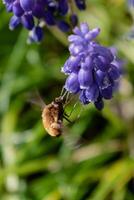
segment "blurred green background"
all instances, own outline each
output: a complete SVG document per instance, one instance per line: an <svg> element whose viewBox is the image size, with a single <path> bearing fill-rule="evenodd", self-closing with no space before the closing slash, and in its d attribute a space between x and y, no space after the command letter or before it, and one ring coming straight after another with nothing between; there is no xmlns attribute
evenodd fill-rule
<svg viewBox="0 0 134 200"><path fill-rule="evenodd" d="M113 100L105 102L105 109L101 112L97 111L92 104L84 107L79 120L77 118L82 106L78 104L70 119L75 122L71 124L65 122L65 136L60 138L52 138L47 134L43 128L41 120L41 111L37 107L29 104L27 95L37 88L43 97L46 103L51 102L55 97L59 95L66 77L59 70L69 55L66 37L62 34L53 29L45 31L45 39L40 45L34 44L30 45L26 45L27 31L21 28L12 32L8 30L8 25L10 14L7 14L4 7L0 1L0 200L134 200L134 95L133 91L134 81L134 41L128 39L127 35L133 23L132 18L128 11L125 0L87 0L87 10L83 12L78 12L81 21L87 21L92 29L97 26L101 28L101 33L98 40L101 44L111 46L115 45L118 48L120 57L126 62L124 70L126 72L121 80L119 91L115 96ZM67 113L73 106L74 102L67 107Z"/></svg>

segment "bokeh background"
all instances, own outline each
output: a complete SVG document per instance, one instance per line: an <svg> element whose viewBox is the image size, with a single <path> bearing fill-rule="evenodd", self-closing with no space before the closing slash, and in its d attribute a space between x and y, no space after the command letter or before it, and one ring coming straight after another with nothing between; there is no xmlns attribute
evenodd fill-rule
<svg viewBox="0 0 134 200"><path fill-rule="evenodd" d="M75 108L70 119L73 123L64 122L65 126L64 136L59 138L52 138L47 134L43 128L41 120L41 112L40 108L30 104L27 97L37 88L47 104L60 94L60 93L66 77L60 71L61 67L69 55L67 44L66 36L54 29L45 30L45 39L40 45L34 44L30 45L26 45L27 31L21 28L12 32L8 30L8 25L10 14L7 14L1 1L0 4L0 200L134 200L134 95L133 91L134 81L134 41L128 35L133 23L132 17L129 12L125 1L121 0L87 0L87 10L82 12L77 11L80 21L84 21L88 22L91 28L98 26L102 29L98 40L101 44L111 46L116 46L119 51L119 55L125 61L124 74L121 80L119 91L111 101L106 101L104 110L101 112L96 110L92 104L84 107L79 118L78 117L82 106L79 103ZM76 100L68 105L67 112L71 110Z"/></svg>

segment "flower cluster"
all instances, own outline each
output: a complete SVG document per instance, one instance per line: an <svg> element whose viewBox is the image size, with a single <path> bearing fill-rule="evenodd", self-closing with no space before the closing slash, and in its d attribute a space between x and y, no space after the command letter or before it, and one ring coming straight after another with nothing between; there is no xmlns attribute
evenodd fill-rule
<svg viewBox="0 0 134 200"><path fill-rule="evenodd" d="M5 5L8 12L12 12L14 14L11 19L10 22L9 26L11 30L13 30L20 24L21 24L27 29L30 31L29 36L29 41L34 42L38 42L42 40L43 36L43 29L42 29L44 25L52 26L53 25L57 25L59 29L60 29L64 32L68 32L70 29L70 27L74 26L77 24L78 18L77 20L77 15L74 13L72 3L73 5L73 1L75 1L76 6L81 10L84 10L86 6L85 5L85 0L3 0L3 2ZM70 14L69 19L66 19L66 15L69 13Z"/></svg>
<svg viewBox="0 0 134 200"><path fill-rule="evenodd" d="M75 33L67 37L70 43L69 50L71 55L67 60L62 68L62 72L69 75L65 83L65 89L71 93L79 94L79 98L82 103L85 104L92 102L94 103L97 109L101 110L104 106L103 99L111 99L114 91L117 87L119 78L121 73L121 63L119 59L117 59L115 53L109 48L102 46L96 42L94 40L100 32L100 28L97 28L90 30L86 23L82 23L79 28L75 27L73 31Z"/></svg>

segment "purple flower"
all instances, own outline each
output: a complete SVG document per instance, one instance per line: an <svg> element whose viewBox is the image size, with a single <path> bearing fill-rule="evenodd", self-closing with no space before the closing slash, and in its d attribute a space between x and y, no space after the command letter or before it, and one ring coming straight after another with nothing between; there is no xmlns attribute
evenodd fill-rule
<svg viewBox="0 0 134 200"><path fill-rule="evenodd" d="M33 8L36 2L36 0L20 0L20 4L23 10L28 12L29 10L30 12Z"/></svg>
<svg viewBox="0 0 134 200"><path fill-rule="evenodd" d="M61 20L57 22L57 25L60 30L64 32L68 32L70 29L70 25L66 22L62 20Z"/></svg>
<svg viewBox="0 0 134 200"><path fill-rule="evenodd" d="M11 19L10 24L10 29L13 29L12 30L16 28L18 24L22 24L27 30L33 31L33 35L35 34L35 30L37 26L40 27L40 31L41 33L43 29L42 29L45 24L48 26L52 26L56 25L61 31L65 32L69 32L72 26L73 27L78 24L78 19L76 14L75 14L71 4L73 3L73 0L69 2L68 0L3 0L3 2L8 12L12 12L14 17ZM85 9L86 8L84 0L74 0L76 6L81 10ZM29 41L39 41L35 39L30 39L32 38L30 36ZM29 35L31 35L31 31L30 33ZM42 38L44 37L39 37Z"/></svg>
<svg viewBox="0 0 134 200"><path fill-rule="evenodd" d="M19 2L16 1L16 3L15 1L12 8L14 13L17 17L21 17L24 13L24 11L21 6Z"/></svg>
<svg viewBox="0 0 134 200"><path fill-rule="evenodd" d="M78 78L78 74L73 72L72 72L68 78L67 78L65 86L66 90L70 91L70 93L76 93L80 91Z"/></svg>
<svg viewBox="0 0 134 200"><path fill-rule="evenodd" d="M14 30L20 23L20 18L16 17L17 16L12 16L9 23L9 28L10 30Z"/></svg>
<svg viewBox="0 0 134 200"><path fill-rule="evenodd" d="M85 69L81 68L78 73L78 78L80 86L80 89L88 89L90 85L91 86L93 83L93 78L92 69L88 68L90 69Z"/></svg>
<svg viewBox="0 0 134 200"><path fill-rule="evenodd" d="M113 97L113 93L118 84L121 73L121 68L123 63L116 57L115 49L108 48L99 44L94 40L100 32L100 28L97 28L90 30L86 23L82 23L79 28L75 27L73 31L75 33L68 37L70 44L69 46L70 56L67 60L62 68L62 72L68 75L68 77L65 83L65 88L69 93L79 94L79 99L83 104L87 104L93 102L96 108L100 110L104 107L103 99L110 99Z"/></svg>
<svg viewBox="0 0 134 200"><path fill-rule="evenodd" d="M134 8L134 0L128 0L128 7L131 8L129 9Z"/></svg>
<svg viewBox="0 0 134 200"><path fill-rule="evenodd" d="M73 13L74 14L71 14L70 18L70 22L73 27L75 27L78 23L78 19L77 15Z"/></svg>
<svg viewBox="0 0 134 200"><path fill-rule="evenodd" d="M80 10L84 10L86 6L85 5L85 0L75 0L75 2L77 6Z"/></svg>
<svg viewBox="0 0 134 200"><path fill-rule="evenodd" d="M22 16L21 21L23 25L26 29L31 30L34 28L34 19L32 15L30 14L26 14Z"/></svg>
<svg viewBox="0 0 134 200"><path fill-rule="evenodd" d="M36 42L40 42L42 39L44 35L43 33L43 29L41 27L38 26L34 27L34 29L30 32L29 33L29 37L28 41L29 43Z"/></svg>

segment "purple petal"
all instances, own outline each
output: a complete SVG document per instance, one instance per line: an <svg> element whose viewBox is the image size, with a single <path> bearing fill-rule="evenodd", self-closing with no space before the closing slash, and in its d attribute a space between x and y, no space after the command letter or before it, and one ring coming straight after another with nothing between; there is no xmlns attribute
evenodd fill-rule
<svg viewBox="0 0 134 200"><path fill-rule="evenodd" d="M32 15L28 14L25 14L27 15L23 15L21 18L21 21L24 27L29 30L32 30L34 26L34 20Z"/></svg>
<svg viewBox="0 0 134 200"><path fill-rule="evenodd" d="M102 70L97 70L95 73L95 79L98 85L98 86L102 86L103 85L103 81L106 75L107 74L101 71Z"/></svg>
<svg viewBox="0 0 134 200"><path fill-rule="evenodd" d="M83 38L78 35L75 35L73 34L69 36L68 39L69 42L73 42L77 44L79 44L83 42Z"/></svg>
<svg viewBox="0 0 134 200"><path fill-rule="evenodd" d="M55 23L55 19L52 13L51 12L46 10L44 13L44 17L46 24L51 25L49 26L55 25L56 21Z"/></svg>
<svg viewBox="0 0 134 200"><path fill-rule="evenodd" d="M78 77L78 78L80 86L81 89L85 89L92 85L93 81L93 77L92 72L91 70L86 70L82 68L79 70Z"/></svg>
<svg viewBox="0 0 134 200"><path fill-rule="evenodd" d="M107 58L107 63L109 63L113 61L114 57L114 56L110 50L110 49L107 48L99 45L95 45L94 47L94 51L100 55L101 56L105 57L106 60Z"/></svg>
<svg viewBox="0 0 134 200"><path fill-rule="evenodd" d="M91 57L89 56L87 56L84 61L84 62L81 63L81 68L86 69L84 70L88 70L91 69L89 70L93 69L93 61Z"/></svg>
<svg viewBox="0 0 134 200"><path fill-rule="evenodd" d="M74 56L76 56L81 52L83 51L83 46L81 45L75 45L73 42L69 47L69 49L70 53Z"/></svg>
<svg viewBox="0 0 134 200"><path fill-rule="evenodd" d="M84 38L87 40L92 40L96 38L100 32L100 29L98 28L94 28L96 29L93 29L86 34L85 34Z"/></svg>
<svg viewBox="0 0 134 200"><path fill-rule="evenodd" d="M20 5L20 3L16 1L13 5L13 12L17 17L21 17L23 15L24 11Z"/></svg>
<svg viewBox="0 0 134 200"><path fill-rule="evenodd" d="M83 34L84 35L89 32L89 27L87 23L82 23L81 22L80 29Z"/></svg>
<svg viewBox="0 0 134 200"><path fill-rule="evenodd" d="M108 65L110 64L106 62L108 61L104 58L106 57L100 56L99 56L95 58L94 61L96 68L99 69L104 72L107 71L108 71L108 70L110 66Z"/></svg>
<svg viewBox="0 0 134 200"><path fill-rule="evenodd" d="M20 0L20 4L22 8L26 11L31 11L35 4L35 0Z"/></svg>
<svg viewBox="0 0 134 200"><path fill-rule="evenodd" d="M76 14L72 14L70 17L70 21L72 26L75 27L78 23L78 18Z"/></svg>
<svg viewBox="0 0 134 200"><path fill-rule="evenodd" d="M90 103L85 94L85 90L82 90L80 93L80 94L79 98L83 105L84 103L84 105Z"/></svg>
<svg viewBox="0 0 134 200"><path fill-rule="evenodd" d="M116 80L120 77L120 73L119 70L115 65L111 64L110 67L109 71L108 72L109 75L112 80Z"/></svg>
<svg viewBox="0 0 134 200"><path fill-rule="evenodd" d="M41 27L37 26L36 27L35 26L31 32L30 38L29 39L33 42L40 42L43 38L44 34L43 33L43 29Z"/></svg>
<svg viewBox="0 0 134 200"><path fill-rule="evenodd" d="M83 35L80 29L76 26L73 30L74 33L80 36L84 36Z"/></svg>
<svg viewBox="0 0 134 200"><path fill-rule="evenodd" d="M97 99L98 100L94 102L95 107L99 110L102 110L104 106L104 103L101 97L100 97Z"/></svg>
<svg viewBox="0 0 134 200"><path fill-rule="evenodd" d="M61 15L65 15L68 11L68 9L69 9L67 0L59 0L58 6L59 4L59 10L61 14Z"/></svg>
<svg viewBox="0 0 134 200"><path fill-rule="evenodd" d="M113 89L112 91L112 86L110 84L109 86L103 89L101 89L101 95L106 99L111 99L112 97Z"/></svg>
<svg viewBox="0 0 134 200"><path fill-rule="evenodd" d="M14 30L20 23L20 18L16 17L17 16L12 16L14 17L11 17L9 24L9 28L10 30Z"/></svg>
<svg viewBox="0 0 134 200"><path fill-rule="evenodd" d="M74 72L77 71L78 72L80 64L81 58L81 56L75 56L77 57L73 56L69 56L71 57L68 59L68 65L70 69Z"/></svg>
<svg viewBox="0 0 134 200"><path fill-rule="evenodd" d="M86 90L86 96L89 101L94 101L92 102L96 101L99 95L99 90L96 84L94 84Z"/></svg>
<svg viewBox="0 0 134 200"><path fill-rule="evenodd" d="M77 6L80 10L85 10L86 7L85 0L75 0L75 2Z"/></svg>
<svg viewBox="0 0 134 200"><path fill-rule="evenodd" d="M57 22L57 25L60 30L64 32L68 32L70 29L70 25L65 21L61 20Z"/></svg>
<svg viewBox="0 0 134 200"><path fill-rule="evenodd" d="M44 17L44 7L43 6L39 4L35 4L34 9L33 7L32 13L35 17L39 18L39 19Z"/></svg>
<svg viewBox="0 0 134 200"><path fill-rule="evenodd" d="M70 56L66 62L65 63L62 69L62 72L67 73L67 74L73 72L78 72L80 68L79 65L80 67L80 63L81 57L79 56L74 57L76 56Z"/></svg>
<svg viewBox="0 0 134 200"><path fill-rule="evenodd" d="M65 89L71 93L78 93L80 89L79 87L78 76L76 73L71 73L68 77L65 84Z"/></svg>

